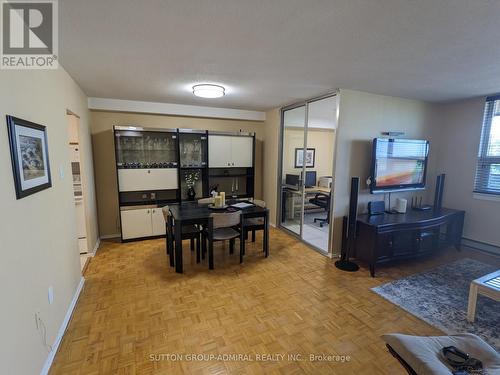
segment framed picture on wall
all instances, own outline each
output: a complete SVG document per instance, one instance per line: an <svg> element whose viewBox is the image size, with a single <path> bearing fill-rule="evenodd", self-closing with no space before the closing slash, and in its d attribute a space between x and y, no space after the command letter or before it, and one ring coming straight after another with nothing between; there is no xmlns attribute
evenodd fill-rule
<svg viewBox="0 0 500 375"><path fill-rule="evenodd" d="M12 164L17 200L37 192L51 187L50 165L49 165L46 127L41 125L11 116L7 116L7 123Z"/></svg>
<svg viewBox="0 0 500 375"><path fill-rule="evenodd" d="M306 168L313 168L315 164L315 148L308 148L307 147L305 160L306 164ZM302 168L304 164L304 150L301 148L296 148L295 151L295 168Z"/></svg>

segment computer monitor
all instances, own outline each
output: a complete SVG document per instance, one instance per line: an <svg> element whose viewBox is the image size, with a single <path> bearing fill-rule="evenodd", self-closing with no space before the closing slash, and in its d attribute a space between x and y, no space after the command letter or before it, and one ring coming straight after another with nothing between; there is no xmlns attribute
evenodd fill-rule
<svg viewBox="0 0 500 375"><path fill-rule="evenodd" d="M298 188L299 183L300 181L300 177L299 175L291 174L286 174L285 179L285 184L289 186L293 186Z"/></svg>
<svg viewBox="0 0 500 375"><path fill-rule="evenodd" d="M317 178L316 171L306 171L304 184L306 188L307 187L311 187L316 185Z"/></svg>

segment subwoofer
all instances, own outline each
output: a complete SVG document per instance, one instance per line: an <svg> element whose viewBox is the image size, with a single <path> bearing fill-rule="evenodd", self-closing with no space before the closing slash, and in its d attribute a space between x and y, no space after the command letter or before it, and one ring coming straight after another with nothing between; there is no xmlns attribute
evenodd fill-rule
<svg viewBox="0 0 500 375"><path fill-rule="evenodd" d="M435 192L434 205L434 210L440 210L442 207L443 194L444 190L445 174L442 174L437 176Z"/></svg>
<svg viewBox="0 0 500 375"><path fill-rule="evenodd" d="M335 262L336 267L342 270L352 272L357 271L360 267L355 263L349 261L349 257L355 245L356 233L357 213L358 205L359 185L360 181L359 177L353 177L351 180L351 185L349 209L347 221L344 230L345 241L343 241L344 247L342 250L341 259Z"/></svg>

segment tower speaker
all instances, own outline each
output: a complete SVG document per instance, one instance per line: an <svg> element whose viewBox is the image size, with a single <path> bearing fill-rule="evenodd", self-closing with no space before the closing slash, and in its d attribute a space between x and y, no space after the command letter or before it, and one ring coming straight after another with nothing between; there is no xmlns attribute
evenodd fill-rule
<svg viewBox="0 0 500 375"><path fill-rule="evenodd" d="M437 210L441 209L442 207L443 194L444 190L445 174L442 174L437 176L435 192L434 205L434 209Z"/></svg>
<svg viewBox="0 0 500 375"><path fill-rule="evenodd" d="M358 270L359 266L355 263L349 261L349 257L354 247L355 243L356 234L357 212L358 205L359 185L360 181L359 177L353 177L351 180L351 186L349 207L349 211L344 235L345 237L345 241L343 241L345 249L342 249L342 255L339 261L335 262L335 266L340 269L346 271L353 272Z"/></svg>

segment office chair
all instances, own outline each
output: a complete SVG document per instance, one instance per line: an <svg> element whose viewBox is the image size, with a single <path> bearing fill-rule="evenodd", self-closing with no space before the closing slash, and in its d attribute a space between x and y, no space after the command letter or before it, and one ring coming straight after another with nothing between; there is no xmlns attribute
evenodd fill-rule
<svg viewBox="0 0 500 375"><path fill-rule="evenodd" d="M310 203L322 208L324 208L327 213L327 215L326 219L322 218L314 218L314 223L318 222L320 223L320 227L323 227L324 222L325 223L329 224L330 220L330 205L331 193L329 194L323 193L319 192L321 193L316 193L315 197L310 199L309 200Z"/></svg>

